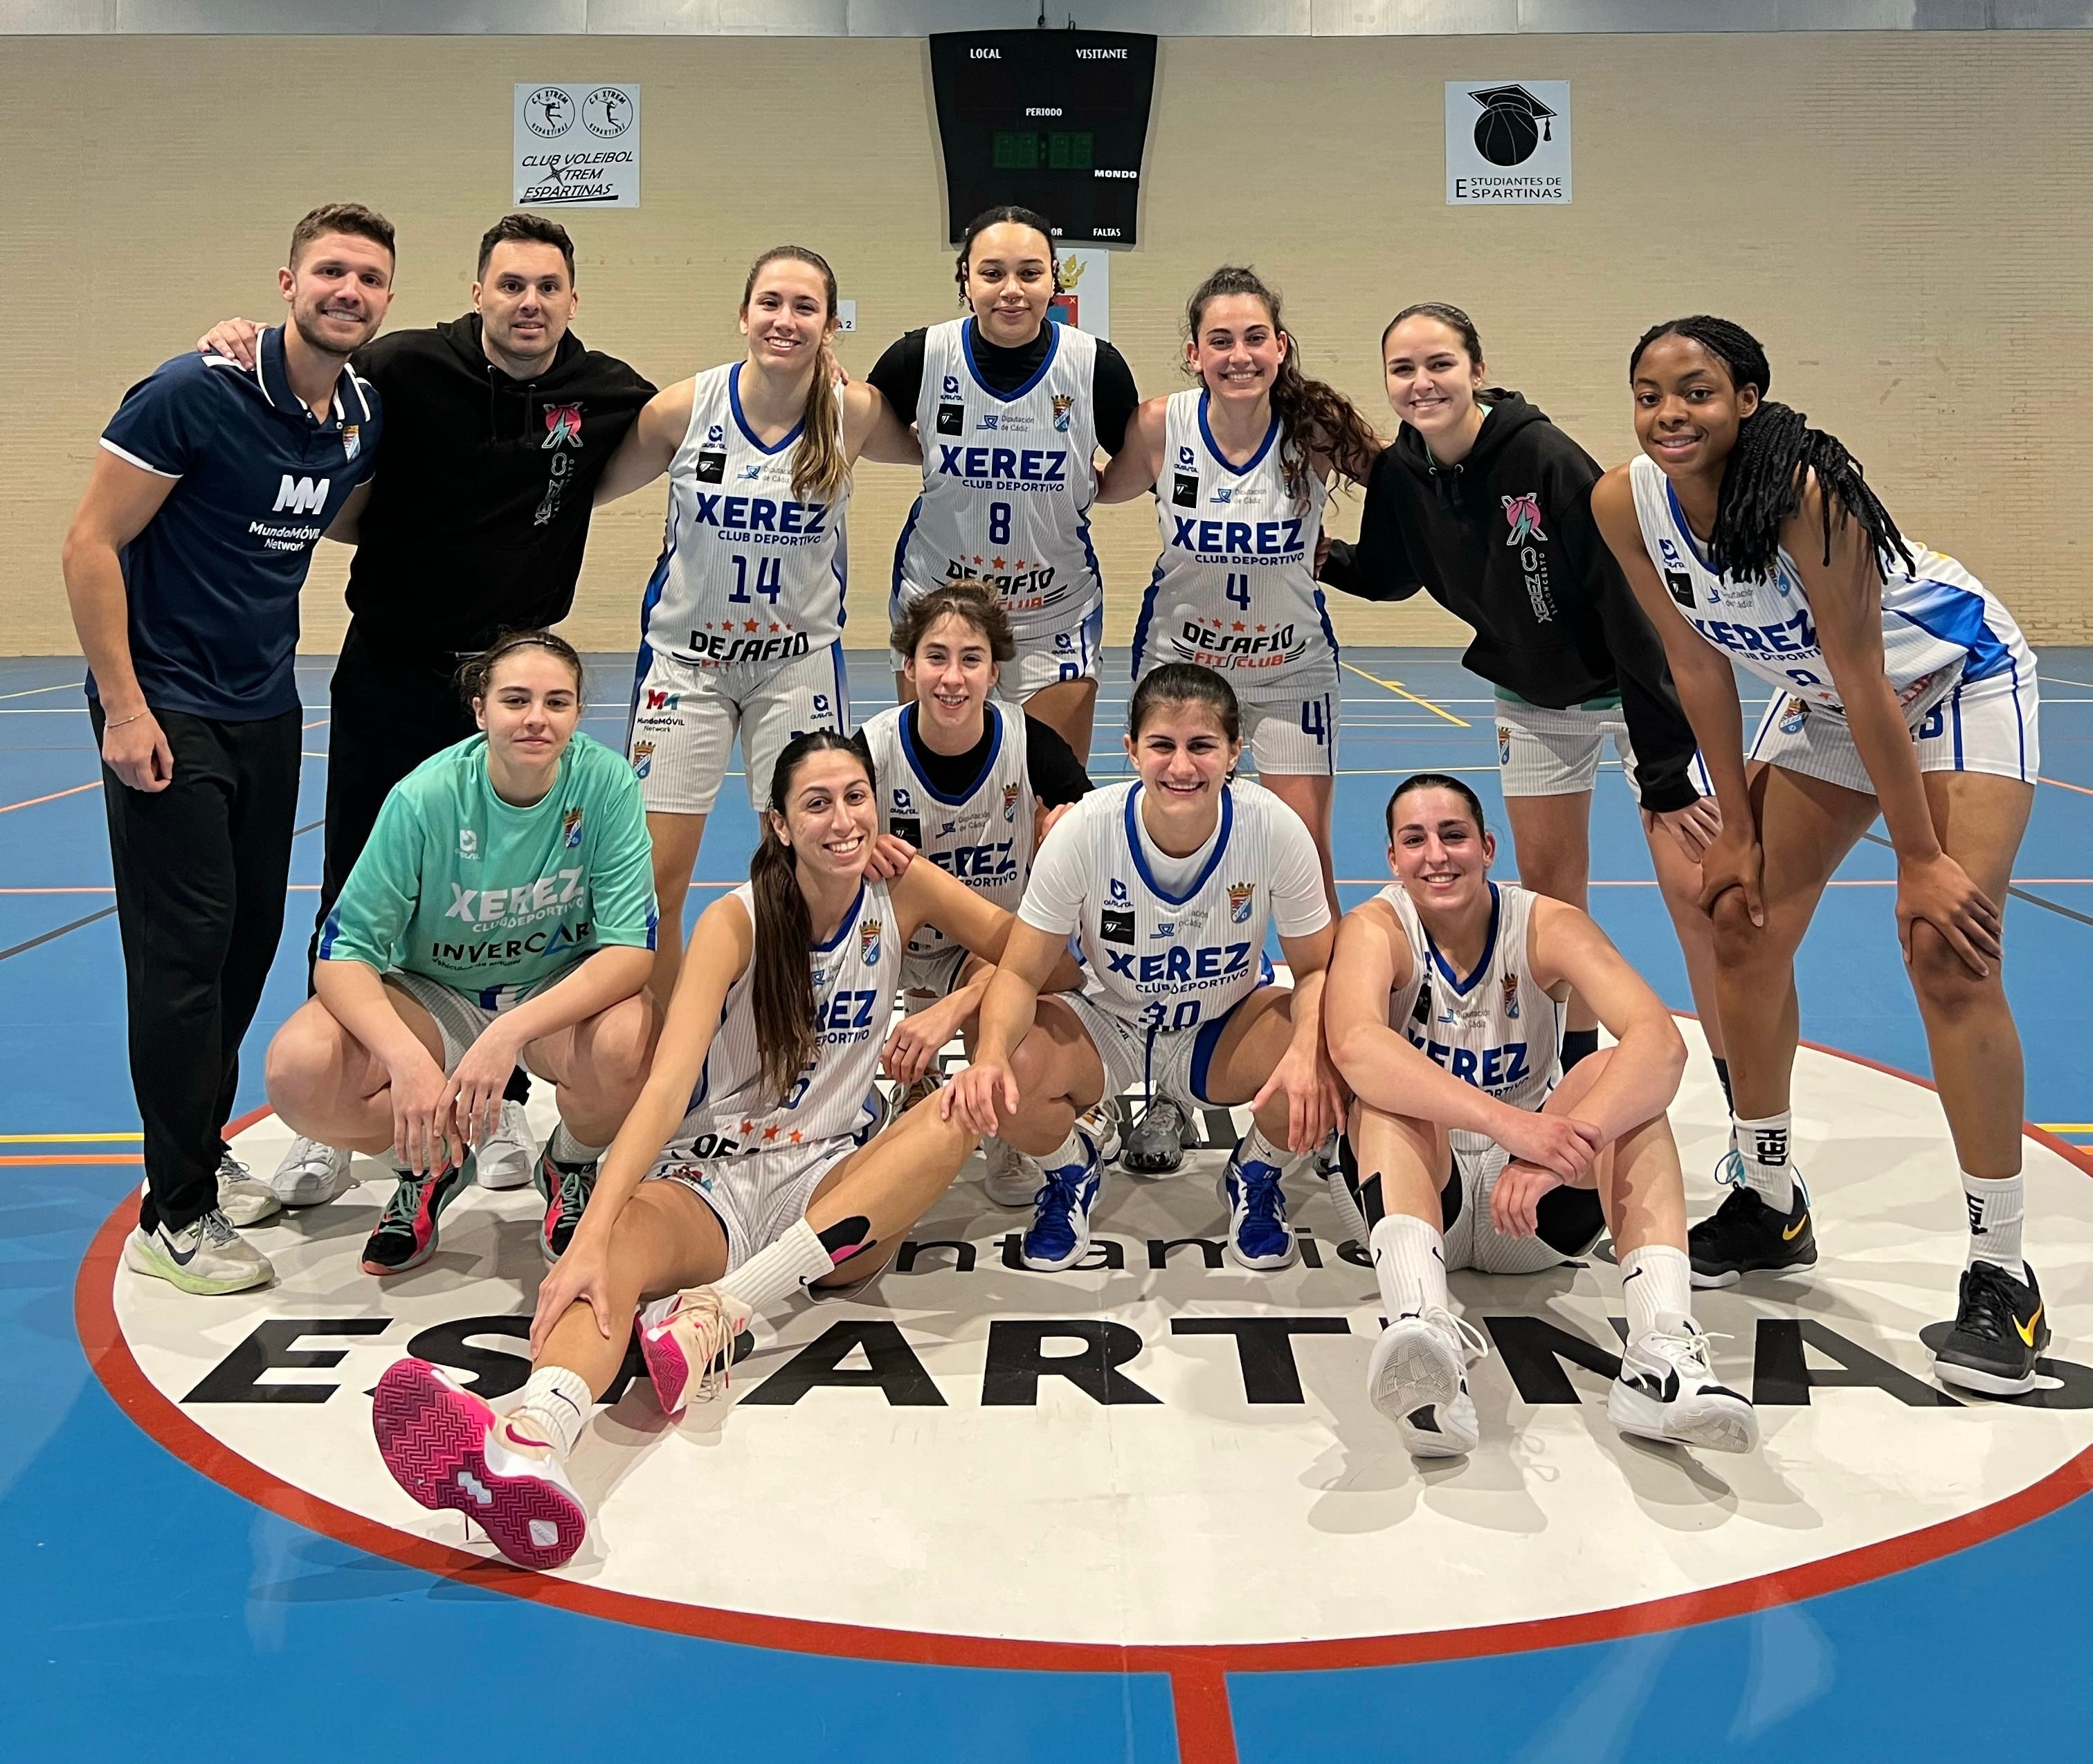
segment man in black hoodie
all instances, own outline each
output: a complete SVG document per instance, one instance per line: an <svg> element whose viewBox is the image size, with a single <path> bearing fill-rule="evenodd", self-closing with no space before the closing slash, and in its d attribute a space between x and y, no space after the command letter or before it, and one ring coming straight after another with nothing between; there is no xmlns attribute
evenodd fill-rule
<svg viewBox="0 0 2093 1764"><path fill-rule="evenodd" d="M573 241L558 223L522 212L505 216L482 237L472 312L436 327L384 335L357 353L355 369L379 389L388 420L384 449L358 529L346 596L352 617L332 680L323 880L314 943L392 787L426 759L474 732L453 679L459 662L508 629L554 625L571 610L597 480L656 388L622 361L585 347L569 329L577 304ZM348 1153L300 1139L271 1182L288 1205L318 1204L348 1185ZM499 1133L479 1149L479 1176L492 1187L529 1181L535 1159L523 1131L519 1072ZM255 328L237 319L216 327L199 347L245 360Z"/></svg>

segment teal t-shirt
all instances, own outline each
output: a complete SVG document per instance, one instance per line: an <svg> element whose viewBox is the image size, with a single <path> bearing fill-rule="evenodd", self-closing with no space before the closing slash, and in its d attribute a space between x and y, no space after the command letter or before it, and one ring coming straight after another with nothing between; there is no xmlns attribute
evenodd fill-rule
<svg viewBox="0 0 2093 1764"><path fill-rule="evenodd" d="M521 808L502 800L489 782L486 737L478 735L430 758L392 789L321 934L320 958L359 962L382 972L402 969L469 993L539 985L603 946L655 948L657 922L652 881L651 849L638 781L622 756L578 731L562 756L555 786L537 804Z"/></svg>

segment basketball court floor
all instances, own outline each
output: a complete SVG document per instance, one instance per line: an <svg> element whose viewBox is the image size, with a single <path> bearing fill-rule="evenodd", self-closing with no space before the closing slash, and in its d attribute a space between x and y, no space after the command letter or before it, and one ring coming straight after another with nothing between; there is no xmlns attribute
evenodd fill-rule
<svg viewBox="0 0 2093 1764"><path fill-rule="evenodd" d="M10 1758L363 1759L388 1754L838 1756L858 1764L1223 1764L1330 1760L2075 1757L2089 1726L2093 1457L2093 1104L2083 1078L2093 924L2093 651L2043 652L2044 772L2010 910L2008 982L2027 1051L2030 1241L2058 1340L2041 1390L2011 1403L1957 1402L1930 1382L1923 1333L1948 1315L1964 1239L1953 1161L1893 934L1890 852L1864 843L1831 887L1802 956L1797 1155L1816 1194L1822 1259L1812 1275L1704 1297L1720 1372L1760 1405L1764 1447L1743 1460L1625 1441L1603 1415L1621 1305L1604 1255L1527 1279L1456 1276L1454 1294L1493 1350L1473 1375L1485 1441L1467 1463L1420 1467L1366 1402L1363 1366L1378 1320L1373 1277L1320 1191L1298 1185L1303 1263L1267 1277L1220 1262L1216 1179L1232 1129L1218 1115L1176 1179L1111 1179L1091 1258L1065 1275L1030 1273L970 1167L866 1299L804 1307L758 1337L726 1403L666 1422L642 1378L600 1409L574 1467L599 1516L587 1547L557 1575L523 1575L398 1491L371 1446L367 1393L389 1361L412 1350L498 1394L513 1389L539 1269L528 1191L461 1200L431 1263L383 1285L355 1268L383 1184L256 1229L280 1277L262 1293L193 1300L117 1269L140 1172L98 771L71 661L0 661L0 1723ZM1384 882L1380 807L1397 777L1424 767L1458 771L1498 811L1490 704L1451 651L1348 650L1335 863L1348 905ZM263 1106L259 1051L302 995L327 744L326 661L301 664L308 755L285 940L249 1047L236 1149L266 1172L288 1137ZM1679 1011L1691 1005L1627 788L1610 769L1596 798L1593 911ZM1694 1058L1675 1113L1695 1216L1713 1205L1721 1095L1690 1021ZM755 829L736 778L708 828L696 904L740 878ZM621 739L630 661L593 657L591 733ZM1112 777L1126 662L1109 668L1094 776ZM883 654L853 657L859 717L888 701Z"/></svg>

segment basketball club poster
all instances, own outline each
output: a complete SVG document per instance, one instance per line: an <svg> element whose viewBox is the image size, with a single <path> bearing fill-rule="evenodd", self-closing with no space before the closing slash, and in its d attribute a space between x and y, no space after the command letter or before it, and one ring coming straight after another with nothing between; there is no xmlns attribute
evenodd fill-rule
<svg viewBox="0 0 2093 1764"><path fill-rule="evenodd" d="M1571 87L1567 80L1450 81L1445 86L1446 200L1450 205L1520 203L1567 203L1571 200Z"/></svg>

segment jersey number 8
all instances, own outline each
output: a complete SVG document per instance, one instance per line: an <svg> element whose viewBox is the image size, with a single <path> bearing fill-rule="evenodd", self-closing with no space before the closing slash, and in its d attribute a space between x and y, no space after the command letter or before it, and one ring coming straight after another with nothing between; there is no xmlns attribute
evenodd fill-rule
<svg viewBox="0 0 2093 1764"><path fill-rule="evenodd" d="M997 501L989 505L989 540L993 544L1006 544L1010 542L1012 535L1012 507L1008 502Z"/></svg>

